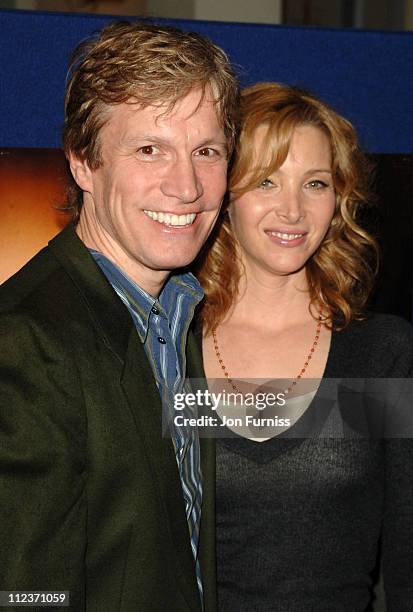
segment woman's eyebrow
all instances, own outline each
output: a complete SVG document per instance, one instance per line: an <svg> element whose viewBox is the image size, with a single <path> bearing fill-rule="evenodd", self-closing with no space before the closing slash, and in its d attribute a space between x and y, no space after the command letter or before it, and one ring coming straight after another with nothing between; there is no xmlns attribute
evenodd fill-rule
<svg viewBox="0 0 413 612"><path fill-rule="evenodd" d="M312 168L305 172L305 174L317 173L325 173L332 174L332 170L327 168Z"/></svg>

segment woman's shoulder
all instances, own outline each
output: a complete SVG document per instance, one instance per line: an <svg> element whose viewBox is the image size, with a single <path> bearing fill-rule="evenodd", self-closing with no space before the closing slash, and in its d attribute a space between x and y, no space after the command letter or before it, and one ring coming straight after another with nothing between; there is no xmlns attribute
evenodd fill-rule
<svg viewBox="0 0 413 612"><path fill-rule="evenodd" d="M404 341L413 338L413 325L406 320L398 316L390 314L372 313L367 313L366 318L360 321L353 321L348 328L348 333L361 334L366 338L379 339L383 341L387 339L393 343L397 340Z"/></svg>
<svg viewBox="0 0 413 612"><path fill-rule="evenodd" d="M335 340L335 356L342 364L346 363L351 371L356 375L399 377L411 376L413 372L413 326L407 321L395 315L372 313L368 313L365 319L351 322L343 331L334 332Z"/></svg>

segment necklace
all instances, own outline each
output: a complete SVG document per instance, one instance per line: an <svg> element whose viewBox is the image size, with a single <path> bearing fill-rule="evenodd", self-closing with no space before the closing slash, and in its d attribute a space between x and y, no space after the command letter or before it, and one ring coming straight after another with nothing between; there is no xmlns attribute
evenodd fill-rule
<svg viewBox="0 0 413 612"><path fill-rule="evenodd" d="M322 321L321 317L319 315L314 340L301 370L289 387L283 391L285 395L289 394L303 376L307 369L317 347L321 329ZM219 364L229 384L236 393L242 393L235 384L226 367L219 349L217 337L217 326L212 331L213 340L215 353Z"/></svg>

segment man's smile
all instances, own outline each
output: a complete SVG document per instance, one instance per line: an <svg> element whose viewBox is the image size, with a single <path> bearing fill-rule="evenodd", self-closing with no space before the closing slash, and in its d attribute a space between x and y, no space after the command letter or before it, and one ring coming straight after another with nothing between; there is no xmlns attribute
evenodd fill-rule
<svg viewBox="0 0 413 612"><path fill-rule="evenodd" d="M153 220L167 225L178 226L185 226L192 225L196 217L196 213L191 213L179 215L168 213L147 210L142 211L149 217Z"/></svg>

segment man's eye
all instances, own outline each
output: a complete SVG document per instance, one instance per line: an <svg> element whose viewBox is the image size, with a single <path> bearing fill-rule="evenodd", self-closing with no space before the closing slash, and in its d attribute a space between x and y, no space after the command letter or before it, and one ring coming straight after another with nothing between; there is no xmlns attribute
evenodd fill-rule
<svg viewBox="0 0 413 612"><path fill-rule="evenodd" d="M204 157L214 157L218 155L218 151L212 148L208 147L204 147L196 152L196 155Z"/></svg>
<svg viewBox="0 0 413 612"><path fill-rule="evenodd" d="M269 189L275 186L275 185L271 179L267 178L268 179L265 179L260 183L259 188L264 189Z"/></svg>
<svg viewBox="0 0 413 612"><path fill-rule="evenodd" d="M148 156L152 155L157 152L157 150L155 146L151 145L146 145L142 147L140 147L137 152L143 155Z"/></svg>

